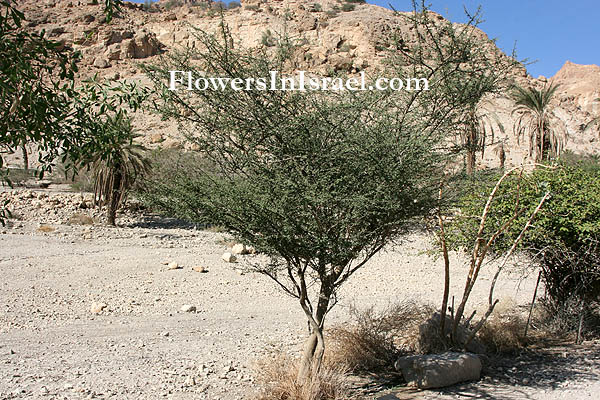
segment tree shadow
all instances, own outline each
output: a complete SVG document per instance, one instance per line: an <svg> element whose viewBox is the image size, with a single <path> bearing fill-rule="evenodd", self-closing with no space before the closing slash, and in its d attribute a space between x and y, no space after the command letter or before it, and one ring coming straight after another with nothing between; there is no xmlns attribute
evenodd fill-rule
<svg viewBox="0 0 600 400"><path fill-rule="evenodd" d="M200 224L195 224L188 221L155 215L144 215L136 221L132 223L123 225L126 227L131 228L160 229L182 229L191 230L206 229L207 226Z"/></svg>

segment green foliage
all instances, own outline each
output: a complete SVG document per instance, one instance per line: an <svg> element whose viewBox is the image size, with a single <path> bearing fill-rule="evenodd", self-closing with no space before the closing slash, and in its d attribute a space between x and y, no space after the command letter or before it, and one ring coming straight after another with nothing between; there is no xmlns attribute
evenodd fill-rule
<svg viewBox="0 0 600 400"><path fill-rule="evenodd" d="M322 11L322 7L321 4L317 3L315 3L310 6L309 7L309 11L312 12L320 12Z"/></svg>
<svg viewBox="0 0 600 400"><path fill-rule="evenodd" d="M74 104L74 109L86 140L81 145L74 147L61 158L68 170L75 170L85 167L93 171L95 200L98 205L107 205L108 222L114 226L117 210L123 203L136 180L148 171L148 163L143 154L143 148L132 142L135 138L128 113L138 111L148 96L148 90L133 83L124 83L114 86L107 84L100 84L95 77L86 81L77 90L78 95Z"/></svg>
<svg viewBox="0 0 600 400"><path fill-rule="evenodd" d="M415 48L403 54L391 54L383 74L396 78L419 77L430 79L429 90L407 91L299 91L233 90L227 84L223 90L169 91L170 71L192 71L193 75L234 79L268 78L271 71L290 72L299 47L291 38L283 37L274 48L239 49L222 21L220 37L197 30L194 35L203 46L171 52L156 65L147 66L146 71L162 98L157 106L164 117L177 121L181 131L199 150L203 158L217 169L200 168L186 191L174 190L173 195L182 197L178 204L190 208L188 215L197 214L200 221L208 220L224 227L239 239L270 257L270 263L253 266L254 270L270 277L288 294L298 299L313 331L298 378L305 378L306 366L315 361L318 369L324 346L322 333L325 316L333 305L340 286L393 238L407 230L416 219L426 214L436 205L438 183L444 168L453 156L446 145L471 98L464 94L464 79L481 79L473 71L485 64L487 54L467 29L456 30L450 22L442 29L425 13L414 13L406 18L420 30L429 32ZM430 43L429 52L425 55L422 50Z"/></svg>
<svg viewBox="0 0 600 400"><path fill-rule="evenodd" d="M166 216L188 221L193 221L212 226L213 222L202 213L204 199L199 198L197 185L201 181L205 170L215 170L214 165L213 167L196 152L182 152L178 150L154 150L149 156L150 170L137 189L137 198L150 210Z"/></svg>
<svg viewBox="0 0 600 400"><path fill-rule="evenodd" d="M152 9L153 7L153 1L151 0L145 0L143 6L144 10L148 11Z"/></svg>
<svg viewBox="0 0 600 400"><path fill-rule="evenodd" d="M355 5L355 4L348 3L344 3L341 8L341 9L343 12L347 12L354 11L356 6Z"/></svg>
<svg viewBox="0 0 600 400"><path fill-rule="evenodd" d="M140 145L133 142L135 138L129 119L122 114L117 114L113 117L108 119L102 126L111 141L104 143L103 152L97 152L92 159L86 162L93 172L94 178L94 191L96 204L107 206L108 224L115 225L116 213L123 203L137 180L149 171L150 165L144 154L145 149Z"/></svg>
<svg viewBox="0 0 600 400"><path fill-rule="evenodd" d="M554 114L551 107L551 102L559 86L556 84L551 84L539 90L532 87L524 88L516 86L515 91L513 96L516 104L513 114L520 114L514 128L519 139L523 136L527 137L529 141L529 155L533 158L535 162L540 162L558 157L564 148L567 137L567 132L563 122L558 118Z"/></svg>
<svg viewBox="0 0 600 400"><path fill-rule="evenodd" d="M41 174L51 167L50 163L56 156L71 140L73 133L68 131L69 122L70 104L73 94L73 79L77 68L75 64L78 56L61 49L58 43L48 40L41 34L31 34L21 28L25 16L8 2L2 1L0 5L0 95L0 152L11 153L26 143L35 142L40 150ZM3 159L0 155L0 170L3 166Z"/></svg>
<svg viewBox="0 0 600 400"><path fill-rule="evenodd" d="M498 255L507 251L544 193L549 191L551 195L521 242L520 248L530 256L541 266L548 292L554 301L561 304L570 298L597 297L600 289L600 247L597 242L600 237L600 174L597 169L590 169L577 164L562 163L554 167L541 167L526 175L520 184L516 178L509 178L499 191L488 217L486 232L491 233L499 228L510 219L516 208L523 211L512 226L494 242L493 249ZM450 243L456 248L470 249L480 222L472 215L480 215L490 190L490 184L481 183L472 185L460 203L461 213L448 228Z"/></svg>
<svg viewBox="0 0 600 400"><path fill-rule="evenodd" d="M121 0L105 0L105 6L104 11L107 24L111 22L114 15L121 11L121 7L123 6L123 1Z"/></svg>
<svg viewBox="0 0 600 400"><path fill-rule="evenodd" d="M262 33L261 42L262 45L266 47L272 47L276 45L277 44L277 40L276 39L273 35L271 31L267 29L266 31Z"/></svg>
<svg viewBox="0 0 600 400"><path fill-rule="evenodd" d="M174 8L181 7L183 4L184 3L180 0L169 0L164 3L164 8L168 11L173 9Z"/></svg>

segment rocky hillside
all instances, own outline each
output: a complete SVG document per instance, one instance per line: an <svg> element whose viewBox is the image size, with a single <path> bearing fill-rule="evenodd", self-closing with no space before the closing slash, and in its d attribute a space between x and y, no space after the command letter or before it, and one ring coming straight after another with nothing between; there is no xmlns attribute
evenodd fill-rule
<svg viewBox="0 0 600 400"><path fill-rule="evenodd" d="M220 14L210 1L186 0L162 0L150 7L141 4L127 3L121 14L110 24L105 24L102 5L90 0L21 0L20 4L29 22L30 29L45 30L51 38L82 52L81 77L97 74L110 80L127 79L143 79L137 65L179 46L196 45L190 26L195 26L208 31L215 30L220 20ZM386 47L390 44L389 35L396 27L410 36L410 27L404 24L402 18L385 8L367 4L345 3L341 0L244 0L239 8L224 10L225 19L238 43L244 46L267 44L285 29L291 36L303 39L304 45L296 60L297 68L323 74L332 70L354 73L376 67L385 56ZM600 67L577 65L567 61L564 67L552 78L528 76L525 67L515 69L515 77L521 83L541 87L550 79L561 84L556 100L556 113L564 122L568 130L567 148L577 152L600 153L600 133L596 130L582 128L600 112ZM483 166L497 166L501 146L504 150L508 164L521 163L527 156L528 143L518 144L513 133L514 117L510 115L514 105L509 98L495 98L492 107L504 125L506 132L496 137L496 142L489 147L482 162ZM145 143L151 146L180 147L175 127L152 116L138 118L136 125L144 133ZM488 41L487 36L481 31L481 40ZM440 21L443 16L435 15ZM18 162L16 157L10 161Z"/></svg>

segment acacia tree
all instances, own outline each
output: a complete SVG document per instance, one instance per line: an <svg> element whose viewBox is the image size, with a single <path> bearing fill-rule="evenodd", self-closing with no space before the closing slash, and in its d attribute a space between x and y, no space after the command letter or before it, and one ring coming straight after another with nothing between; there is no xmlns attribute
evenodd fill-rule
<svg viewBox="0 0 600 400"><path fill-rule="evenodd" d="M286 37L274 48L237 49L227 28L222 22L220 35L215 36L198 30L193 34L202 45L172 53L157 64L145 68L160 95L159 109L165 118L175 119L188 140L194 143L212 168L199 168L194 176L187 175L187 190L171 190L173 196L194 196L190 201L178 201L181 205L190 204L196 208L187 214L224 226L230 233L270 257L270 263L253 265L252 269L269 277L287 294L297 299L310 324L310 335L304 348L298 380L303 383L319 370L325 347L323 329L327 314L335 304L339 287L393 238L407 229L415 218L425 214L434 207L437 182L450 153L447 141L467 103L461 95L468 65L479 68L471 57L476 43L447 26L442 30L435 28L427 11L413 13L410 21L424 30L429 29L441 48L425 56L417 45L409 53L392 55L386 75L402 79L423 75L430 80L430 90L337 92L297 91L233 90L227 85L222 89L169 91L170 71L190 71L194 77L217 77L233 79L268 77L271 71L287 71L298 48ZM183 181L175 178L174 186Z"/></svg>

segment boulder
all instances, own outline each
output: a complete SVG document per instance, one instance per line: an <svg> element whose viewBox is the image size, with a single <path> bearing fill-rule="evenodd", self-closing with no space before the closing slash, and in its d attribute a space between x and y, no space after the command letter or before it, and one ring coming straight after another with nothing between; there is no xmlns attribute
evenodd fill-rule
<svg viewBox="0 0 600 400"><path fill-rule="evenodd" d="M395 364L396 370L401 371L408 385L409 386L421 389L438 388L453 385L464 381L479 380L482 367L481 359L474 354L466 353L447 352L442 354L409 356L400 358Z"/></svg>
<svg viewBox="0 0 600 400"><path fill-rule="evenodd" d="M97 57L93 63L94 67L101 68L103 69L106 68L110 67L110 62L105 58L101 57Z"/></svg>
<svg viewBox="0 0 600 400"><path fill-rule="evenodd" d="M123 41L121 58L125 59L129 59L133 58L138 59L150 57L159 53L161 45L160 43L153 34L141 32L142 33L136 34L134 38Z"/></svg>

